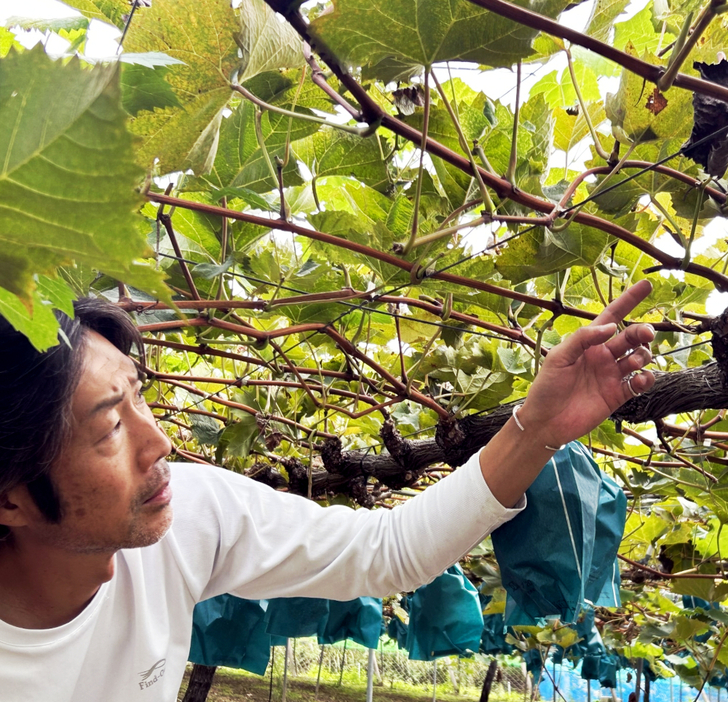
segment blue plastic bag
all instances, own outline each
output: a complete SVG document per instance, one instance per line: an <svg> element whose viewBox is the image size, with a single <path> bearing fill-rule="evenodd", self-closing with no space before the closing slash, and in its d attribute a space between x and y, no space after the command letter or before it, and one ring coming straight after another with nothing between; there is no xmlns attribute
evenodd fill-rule
<svg viewBox="0 0 728 702"><path fill-rule="evenodd" d="M271 640L265 629L265 602L247 600L229 595L221 595L199 603L195 606L193 616L193 632L189 660L195 663L211 666L224 666L244 669L259 675L265 674L269 659Z"/></svg>
<svg viewBox="0 0 728 702"><path fill-rule="evenodd" d="M582 658L581 677L587 680L599 680L601 676L601 663L607 652L603 644L601 636L594 622L594 612L593 608L587 608L583 613L576 625L576 630L581 640L572 647L575 654Z"/></svg>
<svg viewBox="0 0 728 702"><path fill-rule="evenodd" d="M382 625L382 600L369 597L362 597L351 601L341 602L330 600L328 615L318 633L318 643L323 644L330 644L347 639L351 639L357 643L368 648L377 649Z"/></svg>
<svg viewBox="0 0 728 702"><path fill-rule="evenodd" d="M614 567L616 552L623 533L626 503L619 487L600 471L584 446L577 442L572 442L555 454L527 491L528 503L525 510L491 534L494 550L500 567L502 581L508 595L504 622L509 625L530 625L539 623L544 617L555 616L566 622L574 622L586 599L601 604L618 604L618 568Z"/></svg>
<svg viewBox="0 0 728 702"><path fill-rule="evenodd" d="M315 598L291 597L293 598L277 598L269 600L265 616L266 632L272 636L284 638L296 638L317 635L324 625L329 613L329 601L325 599Z"/></svg>
<svg viewBox="0 0 728 702"><path fill-rule="evenodd" d="M413 660L433 660L437 658L454 654L469 655L478 651L483 627L483 618L477 591L464 575L457 563L432 582L416 590L410 599L409 622L407 634L407 647Z"/></svg>
<svg viewBox="0 0 728 702"><path fill-rule="evenodd" d="M627 499L621 488L605 473L601 472L600 495L596 518L594 544L591 568L585 588L585 600L595 606L620 607L621 601L619 593L621 581L617 553L624 531L627 508Z"/></svg>

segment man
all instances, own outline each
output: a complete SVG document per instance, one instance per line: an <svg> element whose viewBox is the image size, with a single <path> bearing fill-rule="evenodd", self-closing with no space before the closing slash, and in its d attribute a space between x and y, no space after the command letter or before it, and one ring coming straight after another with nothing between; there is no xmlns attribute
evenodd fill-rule
<svg viewBox="0 0 728 702"><path fill-rule="evenodd" d="M395 510L353 511L343 507L323 508L302 498L280 493L228 471L190 464L167 465L165 458L172 448L143 400L137 368L127 354L142 343L129 317L110 304L92 299L77 302L75 320L59 315L65 341L42 355L6 324L0 325L0 445L4 451L0 469L0 699L4 702L125 702L145 700L172 702L176 697L189 648L192 612L196 602L226 592L253 599L304 595L345 600L362 595L384 595L428 583L523 506L523 493L559 445L585 434L631 396L649 388L655 380L647 370L625 380L651 360L645 345L655 336L649 325L634 325L615 336L617 322L647 295L651 286L643 280L606 309L599 319L550 352L521 410L486 447L452 475Z"/></svg>

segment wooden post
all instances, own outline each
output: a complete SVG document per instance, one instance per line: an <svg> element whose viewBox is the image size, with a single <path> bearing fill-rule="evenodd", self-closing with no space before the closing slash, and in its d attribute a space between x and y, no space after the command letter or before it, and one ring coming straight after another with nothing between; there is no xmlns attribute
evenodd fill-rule
<svg viewBox="0 0 728 702"><path fill-rule="evenodd" d="M190 675L189 684L183 702L205 702L212 684L216 670L216 666L207 666L199 664L195 664Z"/></svg>

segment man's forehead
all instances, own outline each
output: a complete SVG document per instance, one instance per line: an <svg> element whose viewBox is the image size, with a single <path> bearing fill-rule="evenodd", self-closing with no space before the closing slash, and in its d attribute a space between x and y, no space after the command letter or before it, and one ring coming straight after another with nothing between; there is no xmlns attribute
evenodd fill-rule
<svg viewBox="0 0 728 702"><path fill-rule="evenodd" d="M105 374L113 372L121 374L126 373L131 376L137 377L137 369L131 358L123 353L104 337L96 332L89 330L86 334L84 340L85 345L82 369L82 381L84 376L100 372Z"/></svg>
<svg viewBox="0 0 728 702"><path fill-rule="evenodd" d="M73 413L78 420L88 419L95 411L99 404L121 394L130 382L135 382L139 374L133 361L102 336L95 332L90 331L86 334L83 363L79 380L73 399Z"/></svg>

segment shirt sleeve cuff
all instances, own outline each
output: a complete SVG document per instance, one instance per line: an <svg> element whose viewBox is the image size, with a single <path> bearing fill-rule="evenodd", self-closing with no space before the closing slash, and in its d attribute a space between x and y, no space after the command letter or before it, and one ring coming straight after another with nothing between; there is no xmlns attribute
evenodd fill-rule
<svg viewBox="0 0 728 702"><path fill-rule="evenodd" d="M458 470L468 474L468 478L472 483L473 492L486 508L498 526L508 521L524 510L527 504L527 499L524 493L513 508L508 508L502 505L493 494L484 477L480 465L480 456L482 449L477 452Z"/></svg>

